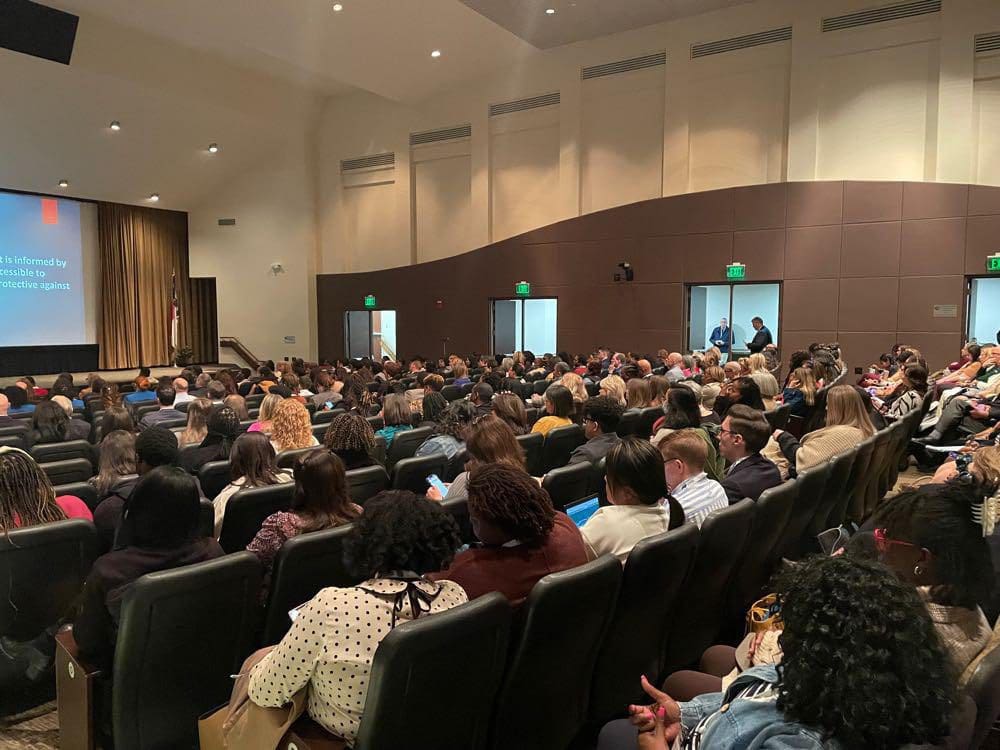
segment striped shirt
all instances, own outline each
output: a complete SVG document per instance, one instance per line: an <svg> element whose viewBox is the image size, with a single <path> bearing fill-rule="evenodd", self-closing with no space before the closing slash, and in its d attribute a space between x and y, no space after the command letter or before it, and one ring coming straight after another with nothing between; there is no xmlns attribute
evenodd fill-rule
<svg viewBox="0 0 1000 750"><path fill-rule="evenodd" d="M728 507L729 503L725 490L719 482L709 478L704 471L681 482L671 493L684 509L685 515L685 521L693 523L700 527L702 523L711 512Z"/></svg>

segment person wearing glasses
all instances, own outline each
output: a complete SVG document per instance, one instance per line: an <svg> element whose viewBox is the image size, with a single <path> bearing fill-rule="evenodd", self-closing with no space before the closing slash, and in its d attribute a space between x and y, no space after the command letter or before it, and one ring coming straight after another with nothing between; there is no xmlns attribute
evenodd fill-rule
<svg viewBox="0 0 1000 750"><path fill-rule="evenodd" d="M596 463L606 456L611 449L621 441L621 438L615 433L625 408L617 401L607 396L597 396L588 399L584 405L583 427L587 441L572 452L568 463L573 464L585 462Z"/></svg>
<svg viewBox="0 0 1000 750"><path fill-rule="evenodd" d="M729 464L721 483L732 505L745 498L757 500L764 490L777 486L782 482L779 470L773 462L760 455L761 450L766 446L771 433L770 426L762 412L741 404L735 404L728 409L719 432L719 451Z"/></svg>

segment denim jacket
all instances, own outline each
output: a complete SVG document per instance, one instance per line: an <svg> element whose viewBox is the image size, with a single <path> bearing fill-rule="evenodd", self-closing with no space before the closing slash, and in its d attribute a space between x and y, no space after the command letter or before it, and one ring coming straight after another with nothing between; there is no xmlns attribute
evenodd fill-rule
<svg viewBox="0 0 1000 750"><path fill-rule="evenodd" d="M821 732L797 723L786 721L773 698L749 698L732 700L734 696L754 682L764 682L776 686L778 679L774 665L762 665L745 670L731 685L725 693L712 693L699 696L691 701L679 704L685 737L707 716L714 714L702 729L700 747L707 750L840 750L842 746L834 740L824 738Z"/></svg>

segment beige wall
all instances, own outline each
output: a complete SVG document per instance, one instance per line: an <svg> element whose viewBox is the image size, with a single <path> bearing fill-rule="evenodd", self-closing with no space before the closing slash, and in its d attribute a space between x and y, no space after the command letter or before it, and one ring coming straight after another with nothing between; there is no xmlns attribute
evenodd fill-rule
<svg viewBox="0 0 1000 750"><path fill-rule="evenodd" d="M519 65L432 98L404 106L367 93L329 99L320 124L320 272L375 270L456 254L554 221L632 201L680 193L787 180L868 179L1000 183L1000 56L976 60L972 49L975 34L1000 31L1000 4L992 0L948 0L942 13L825 34L820 32L822 18L884 4L876 0L761 0L751 4L537 53ZM397 153L392 188L385 189L377 231L367 236L350 228L371 219L372 209L346 199L338 161L384 151ZM462 146L469 159L435 168L410 162L409 133L472 123L472 137ZM792 41L691 60L690 45L791 25ZM580 68L640 56L665 50L667 65L581 82ZM490 118L489 104L560 91L560 105Z"/></svg>

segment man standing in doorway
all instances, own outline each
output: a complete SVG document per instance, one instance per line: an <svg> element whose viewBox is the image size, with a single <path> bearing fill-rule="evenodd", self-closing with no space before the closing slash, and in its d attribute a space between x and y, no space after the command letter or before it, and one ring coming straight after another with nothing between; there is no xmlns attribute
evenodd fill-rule
<svg viewBox="0 0 1000 750"><path fill-rule="evenodd" d="M727 318L723 317L718 325L711 333L710 340L710 344L718 348L723 355L728 355L730 351L731 337L731 331L728 325Z"/></svg>
<svg viewBox="0 0 1000 750"><path fill-rule="evenodd" d="M772 334L765 325L761 317L754 317L751 322L756 333L752 341L746 343L751 354L762 352L767 345L773 343Z"/></svg>

